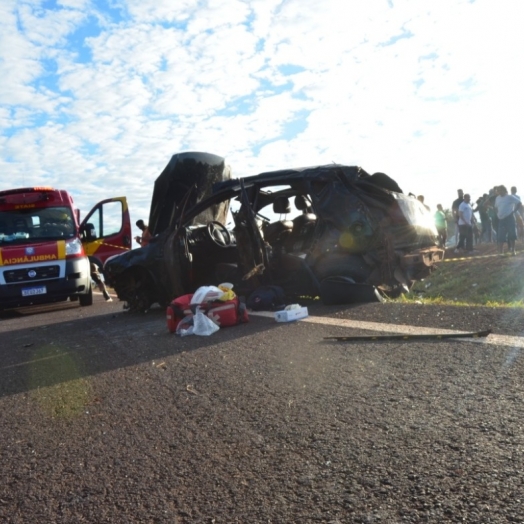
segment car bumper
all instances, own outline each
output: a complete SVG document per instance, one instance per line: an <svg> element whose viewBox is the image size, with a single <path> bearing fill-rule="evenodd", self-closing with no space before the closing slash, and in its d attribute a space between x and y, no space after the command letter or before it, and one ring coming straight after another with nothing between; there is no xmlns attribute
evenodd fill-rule
<svg viewBox="0 0 524 524"><path fill-rule="evenodd" d="M403 254L400 261L401 268L408 274L411 279L422 279L430 275L436 264L437 264L443 261L445 252L442 248L434 247L423 248L408 254Z"/></svg>
<svg viewBox="0 0 524 524"><path fill-rule="evenodd" d="M90 266L87 258L79 258L65 261L65 277L32 281L26 278L23 282L11 283L2 283L0 286L0 308L19 307L28 305L48 303L65 300L69 297L82 295L88 293L91 285ZM0 271L7 271L8 267L2 267Z"/></svg>

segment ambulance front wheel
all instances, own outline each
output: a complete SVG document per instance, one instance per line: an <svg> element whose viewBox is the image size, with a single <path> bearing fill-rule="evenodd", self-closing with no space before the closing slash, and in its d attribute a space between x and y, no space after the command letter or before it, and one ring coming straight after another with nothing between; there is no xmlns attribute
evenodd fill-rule
<svg viewBox="0 0 524 524"><path fill-rule="evenodd" d="M79 296L80 307L88 306L91 306L93 303L93 294L92 287L90 284L88 293L80 295Z"/></svg>

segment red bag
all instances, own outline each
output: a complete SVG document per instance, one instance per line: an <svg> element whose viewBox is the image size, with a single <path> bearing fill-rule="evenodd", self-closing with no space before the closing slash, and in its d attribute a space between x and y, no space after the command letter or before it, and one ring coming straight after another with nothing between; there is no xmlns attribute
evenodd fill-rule
<svg viewBox="0 0 524 524"><path fill-rule="evenodd" d="M220 327L227 327L249 322L249 315L245 304L236 297L227 301L220 301L206 302L199 305L191 304L192 294L188 294L179 297L172 301L167 307L166 312L167 327L171 333L176 332L178 324L186 317L194 314L196 307L200 307L200 309Z"/></svg>
<svg viewBox="0 0 524 524"><path fill-rule="evenodd" d="M172 333L176 332L176 329L180 321L187 316L193 313L190 307L190 303L193 296L193 294L186 294L188 295L183 295L175 299L167 306L166 313L167 326L170 332Z"/></svg>
<svg viewBox="0 0 524 524"><path fill-rule="evenodd" d="M244 323L249 322L249 316L247 310L246 305L240 301L238 297L236 297L227 301L218 301L210 302L201 305L201 308L209 318L211 318L215 323L221 327L225 327L237 325L240 323Z"/></svg>

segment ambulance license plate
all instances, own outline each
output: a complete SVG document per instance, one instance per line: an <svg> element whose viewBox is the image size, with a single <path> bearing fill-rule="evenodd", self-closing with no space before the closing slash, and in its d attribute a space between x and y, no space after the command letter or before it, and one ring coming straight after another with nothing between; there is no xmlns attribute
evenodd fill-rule
<svg viewBox="0 0 524 524"><path fill-rule="evenodd" d="M22 296L27 297L29 296L40 295L46 294L47 292L46 286L34 286L36 287L27 288L23 288L22 291Z"/></svg>

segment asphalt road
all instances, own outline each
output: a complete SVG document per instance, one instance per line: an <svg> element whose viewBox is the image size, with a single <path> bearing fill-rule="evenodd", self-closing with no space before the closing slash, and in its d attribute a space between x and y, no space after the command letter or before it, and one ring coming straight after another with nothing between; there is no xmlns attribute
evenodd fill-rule
<svg viewBox="0 0 524 524"><path fill-rule="evenodd" d="M93 308L70 303L3 313L0 317L0 418L1 452L0 523L138 522L205 523L259 522L524 522L522 477L524 441L522 426L524 392L519 332L497 332L487 340L454 340L341 343L325 341L323 337L374 333L382 325L381 332L434 332L453 329L465 332L504 325L503 321L478 313L466 321L454 310L433 310L420 317L418 308L378 304L360 308L310 306L309 320L279 325L269 316L251 316L250 323L221 330L210 337L177 337L167 332L163 310L157 309L142 315L127 314L119 302L106 303L97 294Z"/></svg>

